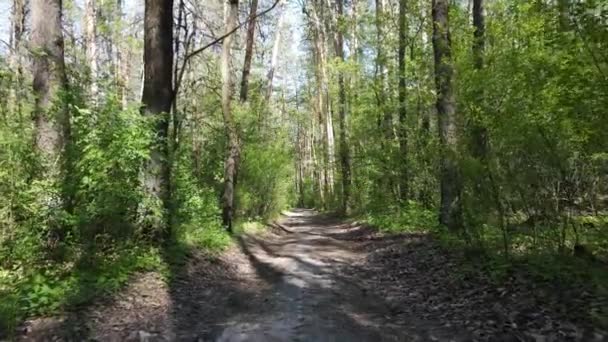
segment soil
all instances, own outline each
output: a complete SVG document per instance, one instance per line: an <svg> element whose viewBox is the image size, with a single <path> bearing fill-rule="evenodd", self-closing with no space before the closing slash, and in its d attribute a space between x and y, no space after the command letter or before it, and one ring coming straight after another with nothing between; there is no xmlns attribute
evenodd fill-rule
<svg viewBox="0 0 608 342"><path fill-rule="evenodd" d="M593 299L590 294L549 291L515 275L504 287L497 287L482 277L466 278L458 276L457 257L442 249L431 237L421 234L384 236L364 226L302 209L288 213L265 234L238 236L235 246L216 258L195 251L182 265L175 265L172 280L166 283L155 272L140 274L116 297L102 300L64 316L29 321L23 327L22 341L205 341L228 342L298 341L607 341L605 332L594 328L587 316Z"/></svg>

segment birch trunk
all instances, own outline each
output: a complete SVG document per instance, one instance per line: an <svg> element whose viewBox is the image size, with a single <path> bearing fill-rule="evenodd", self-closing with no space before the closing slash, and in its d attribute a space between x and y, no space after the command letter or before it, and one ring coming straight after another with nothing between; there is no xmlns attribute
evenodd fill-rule
<svg viewBox="0 0 608 342"><path fill-rule="evenodd" d="M235 121L233 117L231 106L233 92L231 72L231 51L234 35L228 35L223 41L221 55L222 93L222 107L225 130L228 142L228 149L224 166L224 187L222 197L222 214L223 222L229 231L232 231L232 225L234 214L234 195L237 179L240 155L240 143ZM238 11L238 0L226 0L224 12L224 24L226 32L230 32L237 25Z"/></svg>

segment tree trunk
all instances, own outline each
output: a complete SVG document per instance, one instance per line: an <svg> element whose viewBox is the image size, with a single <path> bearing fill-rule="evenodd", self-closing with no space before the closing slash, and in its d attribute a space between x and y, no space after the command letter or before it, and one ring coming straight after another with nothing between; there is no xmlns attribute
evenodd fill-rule
<svg viewBox="0 0 608 342"><path fill-rule="evenodd" d="M342 183L342 193L341 210L343 214L347 214L348 210L350 194L351 175L350 158L350 151L348 141L348 128L346 114L346 92L345 85L344 74L341 70L338 75L339 108L340 148L340 156ZM342 63L345 61L344 52L344 41L342 31L340 27L335 27L336 32L335 37L335 48L337 57ZM343 0L337 0L337 11L338 19L340 20L344 17L343 4Z"/></svg>
<svg viewBox="0 0 608 342"><path fill-rule="evenodd" d="M398 56L398 106L399 122L398 133L400 153L402 161L401 166L400 183L400 200L403 201L407 199L409 190L408 175L408 169L407 124L406 120L407 116L407 99L406 76L406 62L405 60L407 44L407 21L406 14L407 0L399 0L399 17L398 21L399 31Z"/></svg>
<svg viewBox="0 0 608 342"><path fill-rule="evenodd" d="M276 30L275 31L275 39L272 52L271 63L270 68L267 75L267 89L265 101L269 105L273 89L273 82L275 70L277 66L278 62L279 49L280 47L281 31L283 24L285 14L284 5L284 0L282 0L280 4L281 8Z"/></svg>
<svg viewBox="0 0 608 342"><path fill-rule="evenodd" d="M44 173L39 177L60 180L62 162L65 162L65 148L70 136L69 114L64 105L60 105L58 110L52 107L57 101L60 92L67 88L67 79L65 71L64 52L64 43L61 24L62 16L62 5L61 0L35 0L32 4L32 27L31 44L33 53L33 90L36 98L34 115L35 125L35 145L42 158Z"/></svg>
<svg viewBox="0 0 608 342"><path fill-rule="evenodd" d="M392 117L385 103L386 99L387 84L386 71L386 55L384 49L384 41L386 33L384 29L384 0L375 0L376 9L375 18L376 31L377 35L376 40L376 63L375 68L376 76L377 98L378 107L382 116L380 120L380 125L387 141L392 140Z"/></svg>
<svg viewBox="0 0 608 342"><path fill-rule="evenodd" d="M437 109L439 138L441 147L441 164L440 189L441 197L439 219L440 223L452 230L459 230L462 226L461 193L462 189L461 180L457 157L457 147L458 141L456 117L455 98L453 87L453 78L454 70L452 58L448 13L448 0L433 0L432 4L434 61L435 65L435 80L437 91L436 105Z"/></svg>
<svg viewBox="0 0 608 342"><path fill-rule="evenodd" d="M11 87L9 95L9 103L12 107L10 112L15 113L20 123L22 123L22 100L19 92L22 91L24 83L22 51L23 35L25 31L25 27L26 9L25 0L13 0L13 9L11 21L11 30L10 43L11 49L9 62L12 69L16 74L17 87Z"/></svg>
<svg viewBox="0 0 608 342"><path fill-rule="evenodd" d="M144 190L149 198L158 204L162 204L165 214L160 218L155 218L150 214L146 214L150 219L149 224L153 234L163 233L164 237L168 237L169 231L170 177L170 170L168 158L168 128L172 97L173 39L173 0L146 0L145 5L144 30L144 77L142 101L143 107L142 111L143 115L153 118L155 122L154 134L155 140L151 145L150 159L145 163L143 171L143 182Z"/></svg>
<svg viewBox="0 0 608 342"><path fill-rule="evenodd" d="M118 67L116 69L116 79L119 96L123 110L127 108L128 102L129 86L128 82L130 74L130 53L126 44L119 36L113 36L113 43L115 46L116 55L115 56L116 59L115 63ZM117 5L116 10L117 14L114 20L121 27L124 20L123 9L123 0L117 0Z"/></svg>
<svg viewBox="0 0 608 342"><path fill-rule="evenodd" d="M246 47L245 56L241 80L240 95L240 102L247 102L249 78L253 53L253 48L255 40L255 33L256 19L253 17L256 15L258 4L258 0L251 0L251 5L250 12L249 16L250 20L248 24L246 40Z"/></svg>
<svg viewBox="0 0 608 342"><path fill-rule="evenodd" d="M98 76L97 55L96 28L97 19L96 8L96 0L85 0L85 15L84 19L85 43L85 60L87 64L89 73L89 91L93 103L96 103L98 90L97 81Z"/></svg>
<svg viewBox="0 0 608 342"><path fill-rule="evenodd" d="M474 36L473 48L474 68L482 71L484 63L483 56L485 45L485 30L483 0L473 0L473 14ZM479 159L484 159L487 155L488 144L487 139L487 129L479 122L474 122L472 129L472 147L471 151L473 156ZM477 102L481 104L483 100L481 92L478 96Z"/></svg>
<svg viewBox="0 0 608 342"><path fill-rule="evenodd" d="M222 107L225 130L228 142L228 149L224 166L224 187L222 197L222 214L223 222L229 231L232 231L232 225L234 214L234 195L237 179L240 155L240 144L236 124L231 111L231 104L233 92L231 72L230 64L231 60L231 51L234 35L228 35L223 41L222 45L221 60L222 88ZM226 32L230 32L237 25L238 11L238 0L226 0L224 14L224 24Z"/></svg>
<svg viewBox="0 0 608 342"><path fill-rule="evenodd" d="M322 198L329 199L329 195L333 192L334 172L333 168L335 155L334 146L333 127L331 115L331 109L329 95L329 85L327 67L327 50L325 26L322 21L323 18L319 12L323 5L319 2L315 2L312 6L313 36L314 36L313 54L315 62L315 74L317 89L317 94L319 133L320 143L323 147L321 160L323 160L322 185L321 189L325 194Z"/></svg>

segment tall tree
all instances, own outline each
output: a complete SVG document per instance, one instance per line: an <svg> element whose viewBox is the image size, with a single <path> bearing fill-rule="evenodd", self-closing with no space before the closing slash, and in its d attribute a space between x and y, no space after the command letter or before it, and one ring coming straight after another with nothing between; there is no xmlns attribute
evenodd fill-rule
<svg viewBox="0 0 608 342"><path fill-rule="evenodd" d="M249 81L249 77L251 68L251 63L253 54L253 50L255 39L256 18L255 17L257 10L258 4L258 0L251 0L249 19L247 30L245 55L243 67L241 80L240 93L240 102L247 102Z"/></svg>
<svg viewBox="0 0 608 342"><path fill-rule="evenodd" d="M16 71L17 87L10 88L10 105L14 107L20 121L21 121L21 102L19 98L18 91L23 88L24 79L23 70L22 52L23 38L25 30L26 5L25 0L14 0L11 21L11 26L10 45L11 49L10 58L10 64L12 69Z"/></svg>
<svg viewBox="0 0 608 342"><path fill-rule="evenodd" d="M273 83L275 71L278 63L278 59L281 40L281 33L285 14L284 5L285 1L281 0L280 5L281 7L279 17L277 24L277 28L275 31L275 38L272 51L271 62L270 68L267 74L267 84L266 95L265 100L267 104L270 101L273 89Z"/></svg>
<svg viewBox="0 0 608 342"><path fill-rule="evenodd" d="M90 87L89 90L94 103L97 95L97 77L98 79L97 70L98 69L97 62L97 39L96 31L97 17L96 0L85 0L85 7L84 25L85 37L85 59L89 69L89 82Z"/></svg>
<svg viewBox="0 0 608 342"><path fill-rule="evenodd" d="M32 4L32 25L31 44L33 52L33 90L36 98L34 115L35 125L35 145L42 158L43 165L45 170L41 177L55 178L60 177L62 164L65 160L65 148L70 136L70 124L68 112L58 99L60 92L66 89L67 85L64 57L64 43L62 31L62 0L34 0ZM53 105L58 105L54 110Z"/></svg>
<svg viewBox="0 0 608 342"><path fill-rule="evenodd" d="M148 197L162 205L165 211L169 211L170 191L170 170L168 156L168 128L172 97L173 39L173 0L146 0L145 4L144 25L144 78L142 100L143 107L142 114L151 118L155 121L154 132L155 139L152 144L149 159L145 164L143 170L143 187ZM155 233L169 234L167 216L163 215L159 220L151 220L150 224Z"/></svg>
<svg viewBox="0 0 608 342"><path fill-rule="evenodd" d="M474 35L473 50L474 66L476 70L483 70L484 60L483 56L485 45L485 25L483 0L473 0L473 15ZM485 158L487 154L488 143L487 140L487 130L481 123L477 122L473 124L472 131L472 147L471 151L474 157L479 158ZM477 102L482 104L483 97L480 92Z"/></svg>
<svg viewBox="0 0 608 342"><path fill-rule="evenodd" d="M348 143L348 128L346 114L347 103L344 75L344 71L339 71L338 76L339 108L339 122L340 134L339 138L340 142L340 158L342 182L342 197L341 210L345 215L348 211L350 194L351 177L350 154L350 149ZM336 22L335 33L335 45L336 55L341 63L345 62L344 49L344 41L342 29ZM343 0L336 0L338 21L343 20L344 13L343 6Z"/></svg>
<svg viewBox="0 0 608 342"><path fill-rule="evenodd" d="M399 0L398 39L398 105L399 123L398 132L400 153L402 161L401 166L400 183L400 200L406 200L408 193L408 182L407 128L406 119L407 113L406 64L405 57L406 53L407 43L407 0Z"/></svg>
<svg viewBox="0 0 608 342"><path fill-rule="evenodd" d="M439 222L452 230L458 230L462 225L461 194L462 190L461 177L457 157L457 150L458 138L456 118L456 106L453 83L454 68L453 64L449 25L449 0L433 0L432 5L434 62L435 66L435 79L437 95L436 103L438 122L439 137L441 148L440 205Z"/></svg>
<svg viewBox="0 0 608 342"><path fill-rule="evenodd" d="M376 96L379 109L382 116L380 120L380 126L387 140L390 140L392 135L392 116L385 104L386 100L387 85L386 68L386 60L385 45L384 41L386 32L385 31L385 23L384 0L375 0L375 6L376 46L376 58L375 62L376 84Z"/></svg>
<svg viewBox="0 0 608 342"><path fill-rule="evenodd" d="M238 0L226 0L224 14L224 27L227 34L222 43L221 60L222 90L222 108L225 131L228 140L226 157L224 165L224 185L222 197L222 217L224 225L231 231L234 213L234 196L240 159L240 140L236 125L232 111L232 99L233 93L231 63L231 52L234 36L230 33L237 27L238 9Z"/></svg>

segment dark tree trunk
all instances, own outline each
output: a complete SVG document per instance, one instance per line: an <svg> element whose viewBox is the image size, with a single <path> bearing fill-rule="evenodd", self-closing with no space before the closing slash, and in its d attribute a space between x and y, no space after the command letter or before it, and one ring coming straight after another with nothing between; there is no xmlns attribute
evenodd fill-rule
<svg viewBox="0 0 608 342"><path fill-rule="evenodd" d="M399 122L398 133L400 153L402 159L400 179L400 198L402 201L407 199L409 191L407 153L408 153L407 138L407 125L406 121L407 117L406 67L406 60L405 60L407 44L407 29L406 14L407 0L399 0L399 18L398 22L399 30L398 59L398 75L399 79L398 90L398 108Z"/></svg>
<svg viewBox="0 0 608 342"><path fill-rule="evenodd" d="M258 4L258 0L251 0L251 5L249 17L250 19L248 24L246 42L246 47L245 56L242 74L240 90L240 102L247 102L249 78L253 53L253 48L255 40L255 33L256 19L253 17L256 15Z"/></svg>
<svg viewBox="0 0 608 342"><path fill-rule="evenodd" d="M346 114L346 93L344 75L342 71L338 75L339 99L339 122L340 134L339 138L340 146L340 158L342 177L342 197L341 210L344 215L348 212L348 208L350 196L351 174L350 157L350 153L348 141L348 128ZM342 29L339 27L335 27L336 33L336 40L335 44L336 54L341 63L345 61L344 54L344 45ZM338 20L343 19L343 0L337 0L337 8Z"/></svg>
<svg viewBox="0 0 608 342"><path fill-rule="evenodd" d="M432 5L433 29L433 41L435 72L435 79L437 91L436 107L437 107L439 137L442 150L441 155L441 165L440 186L441 197L439 217L439 222L452 230L459 230L462 226L461 194L462 190L461 179L457 157L457 146L458 142L455 101L455 97L453 89L453 78L454 70L452 56L448 15L449 11L448 0L433 0Z"/></svg>
<svg viewBox="0 0 608 342"><path fill-rule="evenodd" d="M473 53L475 70L483 70L484 61L483 57L485 45L485 26L483 8L483 0L474 0L473 5L473 18L474 32ZM488 143L487 130L481 122L475 122L472 126L472 142L471 151L473 156L479 159L484 159L487 155ZM480 104L483 100L483 95L480 93L477 100Z"/></svg>
<svg viewBox="0 0 608 342"><path fill-rule="evenodd" d="M145 5L144 32L144 79L142 101L142 114L155 120L154 133L155 139L152 144L150 154L150 159L145 163L143 171L143 185L147 196L154 201L161 203L166 213L160 220L151 220L151 228L154 229L153 234L163 233L165 237L170 233L169 229L168 214L170 199L170 170L168 156L168 128L172 97L173 43L173 0L146 0Z"/></svg>
<svg viewBox="0 0 608 342"><path fill-rule="evenodd" d="M58 160L65 161L65 148L70 136L70 130L69 115L64 105L60 104L58 111L52 108L59 100L59 93L66 89L67 83L64 58L64 43L61 24L62 18L62 0L35 0L32 4L32 31L31 40L32 50L37 52L33 55L33 90L36 98L34 115L35 125L35 145L41 156L45 174L40 176L44 178L55 178L61 175L63 162L58 164Z"/></svg>

